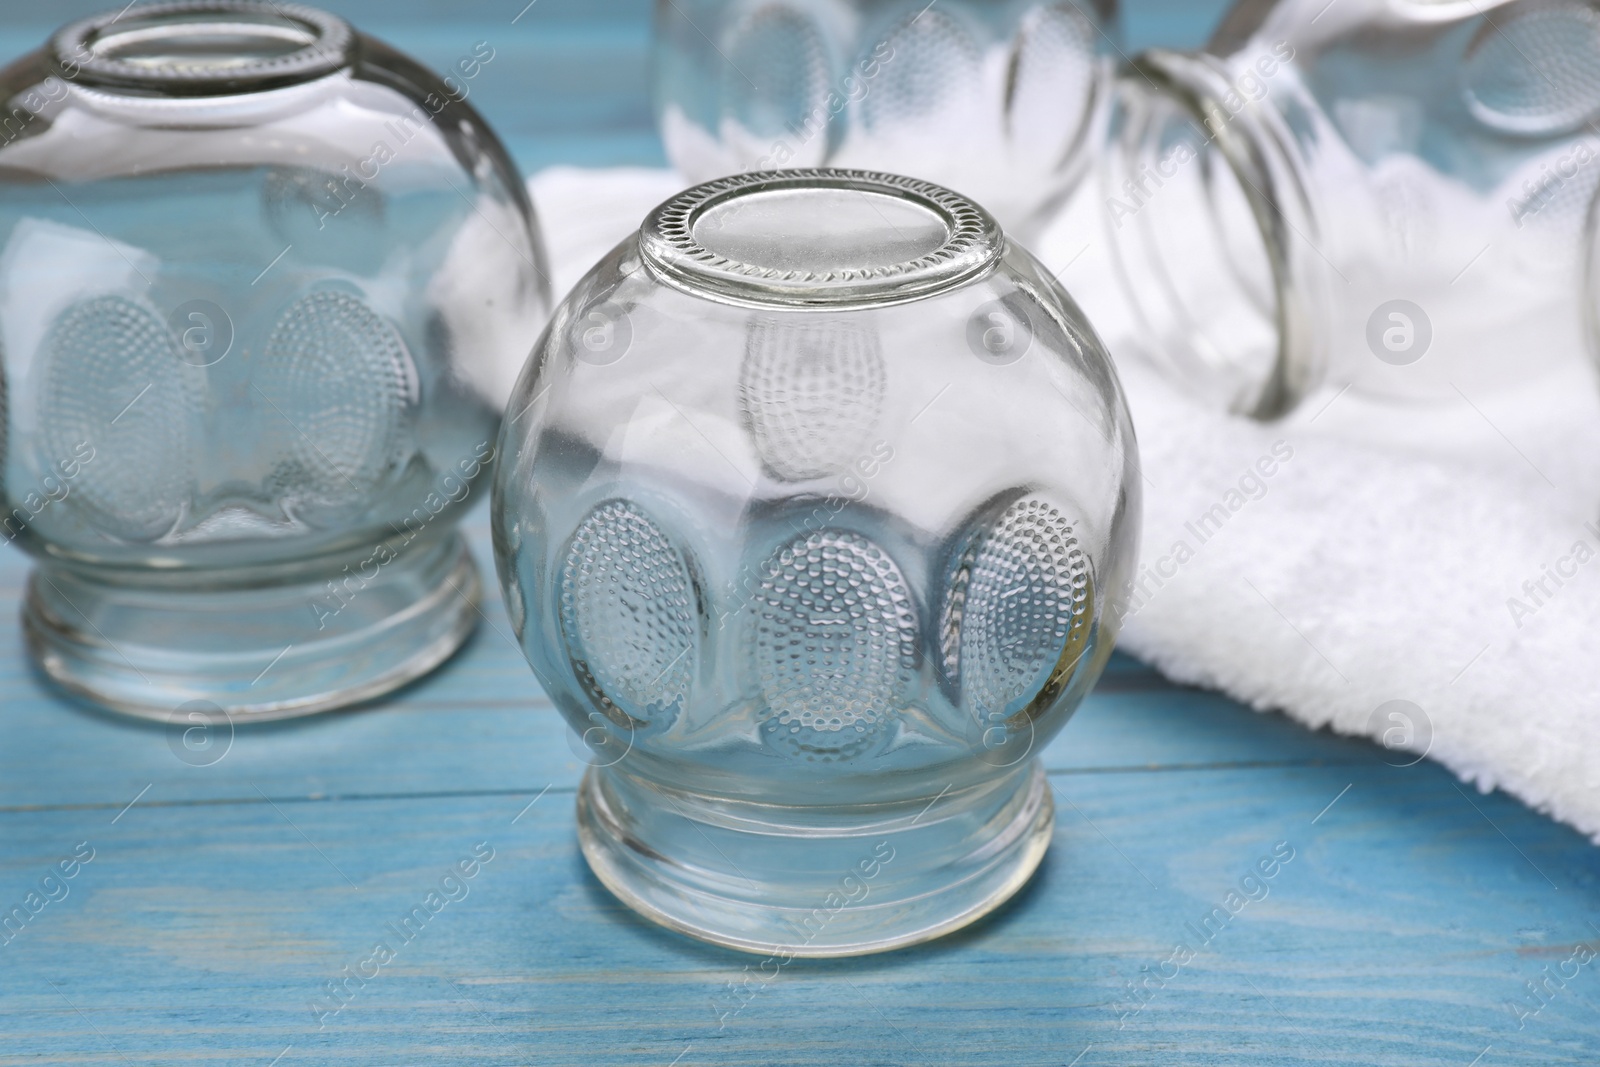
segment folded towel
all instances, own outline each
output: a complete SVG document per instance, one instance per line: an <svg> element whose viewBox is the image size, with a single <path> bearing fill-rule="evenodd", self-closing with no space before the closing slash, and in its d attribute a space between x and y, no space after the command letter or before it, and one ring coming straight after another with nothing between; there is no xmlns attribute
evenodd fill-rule
<svg viewBox="0 0 1600 1067"><path fill-rule="evenodd" d="M1120 644L1176 680L1219 689L1261 711L1280 710L1306 725L1375 738L1402 765L1427 754L1485 792L1498 787L1600 841L1600 388L1585 352L1563 353L1557 372L1525 387L1433 406L1388 407L1330 387L1280 423L1262 424L1198 408L1138 362L1097 222L1087 212L1066 214L1039 239L1035 250L1085 306L1119 363L1140 439L1146 506L1140 567ZM529 182L545 231L558 296L681 184L669 171L552 168Z"/></svg>

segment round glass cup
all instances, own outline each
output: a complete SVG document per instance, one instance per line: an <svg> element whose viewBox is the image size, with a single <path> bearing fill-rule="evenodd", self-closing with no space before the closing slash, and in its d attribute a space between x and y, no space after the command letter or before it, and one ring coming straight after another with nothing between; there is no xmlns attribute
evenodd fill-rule
<svg viewBox="0 0 1600 1067"><path fill-rule="evenodd" d="M1135 312L1138 349L1186 390L1220 408L1260 418L1283 416L1319 388L1403 411L1504 395L1560 371L1566 353L1595 349L1595 193L1600 184L1600 11L1587 0L1362 0L1330 6L1323 0L1240 1L1204 52L1151 51L1136 58L1116 79L1098 192L1124 295Z"/></svg>
<svg viewBox="0 0 1600 1067"><path fill-rule="evenodd" d="M865 954L928 939L976 920L1018 891L1042 859L1054 821L1051 794L1036 755L1077 707L1111 654L1133 564L1140 504L1135 437L1108 357L1067 293L973 201L921 180L851 170L758 172L703 184L672 198L588 274L557 309L518 384L504 429L491 510L496 556L511 618L533 670L582 740L591 765L577 801L581 848L601 882L643 915L696 937L752 952L806 956Z"/></svg>
<svg viewBox="0 0 1600 1067"><path fill-rule="evenodd" d="M162 720L198 704L235 719L270 719L319 711L374 697L432 670L462 644L477 620L480 583L455 521L486 483L505 395L550 306L540 245L528 196L497 139L461 95L428 71L331 15L293 4L196 0L146 4L74 23L0 73L0 272L5 537L36 557L22 616L30 655L46 677L95 706Z"/></svg>
<svg viewBox="0 0 1600 1067"><path fill-rule="evenodd" d="M902 0L656 0L655 68L657 121L671 162L691 181L774 167L834 166L894 171L935 180L985 203L1010 230L1027 235L1088 171L1087 147L1099 143L1120 29L1117 0Z"/></svg>

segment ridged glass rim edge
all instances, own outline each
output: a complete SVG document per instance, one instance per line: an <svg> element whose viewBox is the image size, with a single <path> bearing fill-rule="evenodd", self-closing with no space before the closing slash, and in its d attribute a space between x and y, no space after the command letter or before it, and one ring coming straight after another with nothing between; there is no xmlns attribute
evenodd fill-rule
<svg viewBox="0 0 1600 1067"><path fill-rule="evenodd" d="M1292 139L1267 129L1272 113L1268 108L1246 108L1210 140L1235 175L1254 216L1273 277L1274 318L1280 335L1273 367L1253 403L1234 412L1266 422L1287 414L1325 378L1328 311L1324 301L1331 266L1313 242L1320 229L1302 180L1282 147ZM1187 54L1165 49L1151 49L1131 60L1126 72L1159 91L1167 93L1202 126L1213 111L1222 107L1231 83L1223 59L1203 53Z"/></svg>
<svg viewBox="0 0 1600 1067"><path fill-rule="evenodd" d="M199 95L271 88L322 76L349 64L356 33L346 21L331 13L296 3L262 3L257 0L166 0L139 7L132 12L134 20L148 22L168 17L201 15L266 17L281 22L296 23L314 37L309 44L285 55L231 66L189 65L149 66L94 54L91 42L117 25L128 11L106 12L70 23L54 33L47 48L58 66L75 73L70 79L99 87L157 91L174 94Z"/></svg>
<svg viewBox="0 0 1600 1067"><path fill-rule="evenodd" d="M689 292L750 306L833 307L843 304L903 303L953 288L992 270L1003 255L1005 243L998 223L979 205L960 194L930 182L891 173L827 168L751 172L717 179L686 189L651 211L640 231L641 258L665 281ZM891 265L823 272L782 269L738 261L708 250L693 237L694 224L704 212L739 196L782 189L843 189L894 196L935 212L949 228L949 236L939 248L923 256Z"/></svg>

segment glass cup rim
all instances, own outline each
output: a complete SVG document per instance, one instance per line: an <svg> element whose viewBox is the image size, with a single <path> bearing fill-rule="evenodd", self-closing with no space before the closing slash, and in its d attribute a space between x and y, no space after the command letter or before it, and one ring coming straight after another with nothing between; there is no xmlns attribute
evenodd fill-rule
<svg viewBox="0 0 1600 1067"><path fill-rule="evenodd" d="M994 270L1006 250L1002 228L988 212L969 198L932 182L897 174L835 168L807 168L749 172L717 179L684 190L652 210L640 230L641 258L660 280L693 295L746 306L797 308L867 307L909 302L966 285ZM944 241L927 253L898 263L816 271L742 261L710 250L695 235L695 224L708 210L757 192L852 189L907 201L936 215L948 230Z"/></svg>
<svg viewBox="0 0 1600 1067"><path fill-rule="evenodd" d="M222 95L276 88L318 78L349 65L355 37L354 29L339 16L295 2L263 4L256 0L163 0L134 10L105 12L67 24L53 35L48 48L66 80L104 89L191 96ZM301 45L280 55L222 63L139 63L98 51L98 47L119 37L127 39L178 37L228 29Z"/></svg>

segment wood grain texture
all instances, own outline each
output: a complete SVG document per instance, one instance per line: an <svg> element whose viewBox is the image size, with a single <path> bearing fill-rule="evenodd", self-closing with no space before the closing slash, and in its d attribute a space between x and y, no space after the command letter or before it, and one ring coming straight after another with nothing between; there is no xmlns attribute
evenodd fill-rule
<svg viewBox="0 0 1600 1067"><path fill-rule="evenodd" d="M1391 768L1372 745L1310 732L1213 695L1175 687L1121 656L1065 732L1044 752L1058 806L1054 844L1037 879L1011 904L983 924L931 945L866 960L794 962L772 975L756 959L697 944L649 925L616 903L589 875L577 851L571 810L580 761L514 645L492 581L479 634L445 669L370 708L238 733L224 759L204 768L177 759L167 730L82 710L45 691L23 660L15 612L27 561L0 552L0 915L25 902L56 864L85 842L95 857L0 946L0 1064L459 1065L971 1065L1362 1064L1405 1065L1591 1064L1600 1058L1600 961L1573 965L1600 945L1600 855L1577 835L1498 795L1480 796L1431 765ZM371 1L329 5L441 68L478 39L498 49L476 98L527 168L547 162L658 163L661 153L648 124L646 0L540 0L513 26L522 2ZM448 868L484 843L495 857L407 943L389 929L438 887ZM1294 857L1205 942L1193 931L1280 842ZM34 46L56 21L101 5L67 0L22 12L0 29L0 49ZM378 939L392 940L397 956L332 1015L325 985L368 957ZM1163 24L1159 4L1135 5L1140 44L1160 25L1193 37L1200 17ZM489 567L484 510L467 523L480 564ZM1199 951L1180 969L1165 965L1180 940ZM1126 988L1154 972L1141 1010Z"/></svg>
<svg viewBox="0 0 1600 1067"><path fill-rule="evenodd" d="M95 857L0 950L0 1063L261 1063L372 1064L696 1064L1017 1064L1241 1064L1467 1064L1488 1046L1482 1063L1591 1064L1600 1045L1600 962L1551 987L1538 1014L1524 984L1560 970L1579 942L1599 946L1600 856L1576 835L1499 796L1467 793L1435 767L1390 768L1371 745L1309 732L1210 695L1177 689L1121 657L1067 730L1044 753L1059 807L1054 844L1041 874L1018 900L981 926L927 947L860 961L796 962L764 977L759 960L700 945L650 926L617 904L589 875L576 849L571 808L580 766L508 634L497 602L471 645L442 672L369 709L238 733L229 754L209 768L176 759L165 728L115 720L59 702L23 666L11 612L0 645L0 909L20 905L54 864L87 841ZM407 944L389 929L483 842L496 856ZM1295 857L1204 944L1194 930L1280 841ZM331 1016L324 985L368 957L377 940L389 939L398 955ZM1199 952L1136 1011L1125 986L1164 965L1180 940ZM13 600L25 562L8 552L0 576ZM480 561L489 559L481 508L469 524Z"/></svg>

